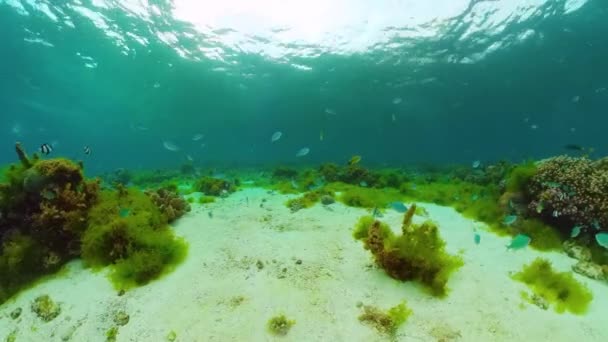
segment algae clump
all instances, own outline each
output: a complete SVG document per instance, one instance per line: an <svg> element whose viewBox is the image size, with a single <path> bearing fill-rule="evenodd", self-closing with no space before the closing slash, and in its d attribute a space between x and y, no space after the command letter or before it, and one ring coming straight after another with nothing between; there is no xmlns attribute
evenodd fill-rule
<svg viewBox="0 0 608 342"><path fill-rule="evenodd" d="M89 214L89 227L82 238L82 257L86 264L93 267L101 267L112 264L111 278L116 288L127 289L139 285L143 285L169 271L184 259L188 248L182 239L175 237L167 223L167 219L145 194L135 189L129 189L122 193L110 192L101 192L100 200L91 210ZM129 208L129 215L121 215L121 208Z"/></svg>
<svg viewBox="0 0 608 342"><path fill-rule="evenodd" d="M364 312L358 318L360 322L365 323L373 327L378 331L390 335L395 335L399 327L406 322L409 317L412 313L411 309L407 307L407 304L404 300L403 302L385 312L374 306L369 306L367 305L363 307Z"/></svg>
<svg viewBox="0 0 608 342"><path fill-rule="evenodd" d="M43 295L38 297L32 302L31 307L32 311L40 318L45 322L49 322L56 318L61 312L61 308L59 304L55 303L48 295Z"/></svg>
<svg viewBox="0 0 608 342"><path fill-rule="evenodd" d="M534 294L553 306L554 310L559 313L567 311L576 314L582 314L586 312L589 304L593 298L592 294L586 286L576 280L571 272L556 272L548 260L541 258L536 258L532 263L525 265L521 271L513 275L512 278L527 285Z"/></svg>
<svg viewBox="0 0 608 342"><path fill-rule="evenodd" d="M352 234L357 239L363 240L365 249L369 250L374 256L375 261L389 276L403 281L414 280L420 282L435 296L444 296L447 292L446 286L449 276L463 264L462 258L448 254L445 250L445 242L440 238L438 228L435 223L427 220L421 224L412 224L412 217L417 208L414 203L404 216L401 235L396 236L387 225L377 220L372 220L368 217L361 218Z"/></svg>
<svg viewBox="0 0 608 342"><path fill-rule="evenodd" d="M282 336L286 335L295 323L296 321L287 319L285 315L279 315L271 318L267 323L267 328L269 332L275 335Z"/></svg>

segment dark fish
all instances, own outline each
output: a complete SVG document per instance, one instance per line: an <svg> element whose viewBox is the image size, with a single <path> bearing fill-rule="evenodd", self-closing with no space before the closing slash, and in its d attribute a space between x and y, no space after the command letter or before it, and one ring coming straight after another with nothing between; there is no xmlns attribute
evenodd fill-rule
<svg viewBox="0 0 608 342"><path fill-rule="evenodd" d="M53 150L52 146L48 144L45 143L40 146L39 150L42 154L46 155L50 154Z"/></svg>
<svg viewBox="0 0 608 342"><path fill-rule="evenodd" d="M567 144L563 146L563 147L568 150L581 151L585 151L586 149L582 146L575 144Z"/></svg>
<svg viewBox="0 0 608 342"><path fill-rule="evenodd" d="M91 150L89 146L84 146L84 152L86 155L90 155L91 154Z"/></svg>

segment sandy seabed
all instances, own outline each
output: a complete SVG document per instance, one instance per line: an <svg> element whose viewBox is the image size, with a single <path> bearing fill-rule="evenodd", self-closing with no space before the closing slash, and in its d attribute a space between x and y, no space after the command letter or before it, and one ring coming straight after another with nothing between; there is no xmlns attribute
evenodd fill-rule
<svg viewBox="0 0 608 342"><path fill-rule="evenodd" d="M373 265L372 257L351 234L353 226L360 216L367 214L366 210L346 207L338 203L327 206L320 205L293 213L284 204L289 196L269 193L262 189L247 189L208 205L194 205L193 210L174 225L176 233L189 241L189 253L186 261L170 274L146 286L131 290L119 297L103 272L93 273L77 261L69 264L65 274L39 284L0 306L0 340L13 333L17 341L105 341L107 330L116 325L113 320L116 312L123 311L130 315L129 323L119 327L117 341L167 341L173 331L177 341L384 341L391 338L360 322L361 304L387 309L406 300L413 313L393 339L401 341L608 341L608 285L574 274L593 291L594 298L586 315L561 314L523 302L520 293L527 288L508 276L539 256L549 259L557 270L568 271L576 261L561 253L543 253L528 249L507 252L505 245L511 240L480 230L481 242L478 246L473 242L473 228L484 226L462 217L452 209L431 204L421 204L439 226L450 253L461 253L465 263L449 280L449 296L443 299L434 298L414 283L394 280ZM33 298L46 293L61 305L61 314L47 324L29 309ZM296 322L286 336L273 336L266 330L267 321L279 313ZM398 232L403 215L389 209L382 219ZM9 314L18 307L22 308L22 315L13 321ZM415 222L421 222L424 217L415 217Z"/></svg>

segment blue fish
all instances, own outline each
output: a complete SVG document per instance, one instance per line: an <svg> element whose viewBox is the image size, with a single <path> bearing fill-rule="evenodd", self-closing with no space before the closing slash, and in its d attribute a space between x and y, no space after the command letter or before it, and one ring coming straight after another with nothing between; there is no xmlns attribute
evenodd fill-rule
<svg viewBox="0 0 608 342"><path fill-rule="evenodd" d="M119 212L119 216L122 218L126 218L129 214L130 213L130 209L126 208L121 208Z"/></svg>
<svg viewBox="0 0 608 342"><path fill-rule="evenodd" d="M608 233L604 232L603 232L596 234L595 237L597 243L604 248L608 249Z"/></svg>
<svg viewBox="0 0 608 342"><path fill-rule="evenodd" d="M510 244L506 246L508 250L509 249L518 250L524 248L531 242L531 238L528 236L524 234L517 234L512 240Z"/></svg>
<svg viewBox="0 0 608 342"><path fill-rule="evenodd" d="M582 227L583 226L577 225L573 227L570 236L572 237L570 238L575 238L580 235Z"/></svg>
<svg viewBox="0 0 608 342"><path fill-rule="evenodd" d="M481 237L479 233L475 233L474 236L474 241L476 245L479 245L480 243Z"/></svg>
<svg viewBox="0 0 608 342"><path fill-rule="evenodd" d="M401 202L391 202L390 205L391 208L400 213L403 213L407 211L407 207Z"/></svg>
<svg viewBox="0 0 608 342"><path fill-rule="evenodd" d="M504 216L503 223L506 225L512 225L517 219L517 215L509 215L505 217Z"/></svg>

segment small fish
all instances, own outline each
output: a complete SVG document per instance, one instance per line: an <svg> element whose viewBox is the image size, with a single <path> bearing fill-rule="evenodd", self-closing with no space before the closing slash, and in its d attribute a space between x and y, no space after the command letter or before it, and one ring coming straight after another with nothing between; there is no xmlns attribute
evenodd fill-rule
<svg viewBox="0 0 608 342"><path fill-rule="evenodd" d="M164 148L170 151L175 152L180 150L180 148L174 143L170 141L163 141L163 144Z"/></svg>
<svg viewBox="0 0 608 342"><path fill-rule="evenodd" d="M50 145L45 143L40 146L39 150L42 154L46 155L50 154L53 150L53 147Z"/></svg>
<svg viewBox="0 0 608 342"><path fill-rule="evenodd" d="M531 238L528 236L524 234L517 234L512 240L510 244L506 246L508 250L509 249L518 250L524 248L531 242Z"/></svg>
<svg viewBox="0 0 608 342"><path fill-rule="evenodd" d="M543 201L539 201L536 205L536 211L539 215L544 209L544 203Z"/></svg>
<svg viewBox="0 0 608 342"><path fill-rule="evenodd" d="M570 236L571 238L575 238L580 235L582 227L583 226L577 225L573 227Z"/></svg>
<svg viewBox="0 0 608 342"><path fill-rule="evenodd" d="M88 146L84 146L84 149L83 150L86 155L90 155L91 153L91 148Z"/></svg>
<svg viewBox="0 0 608 342"><path fill-rule="evenodd" d="M213 218L213 214L212 211L210 211L208 212L208 216L211 220Z"/></svg>
<svg viewBox="0 0 608 342"><path fill-rule="evenodd" d="M186 159L191 162L194 160L192 156L188 155L186 155Z"/></svg>
<svg viewBox="0 0 608 342"><path fill-rule="evenodd" d="M53 191L49 190L45 190L41 192L41 196L46 199L48 200L52 200L56 198L56 193Z"/></svg>
<svg viewBox="0 0 608 342"><path fill-rule="evenodd" d="M298 185L296 181L292 179L291 182L290 182L293 189L298 189Z"/></svg>
<svg viewBox="0 0 608 342"><path fill-rule="evenodd" d="M391 116L392 122L396 122L396 115L393 113Z"/></svg>
<svg viewBox="0 0 608 342"><path fill-rule="evenodd" d="M480 243L481 237L479 233L474 233L474 243L477 245L481 244Z"/></svg>
<svg viewBox="0 0 608 342"><path fill-rule="evenodd" d="M480 160L476 160L472 162L472 168L474 168L475 169L480 167L481 165L481 164Z"/></svg>
<svg viewBox="0 0 608 342"><path fill-rule="evenodd" d="M348 165L354 165L360 162L362 158L358 155L355 155L351 157L348 162Z"/></svg>
<svg viewBox="0 0 608 342"><path fill-rule="evenodd" d="M504 217L503 222L506 225L511 225L516 222L517 218L517 215L509 215Z"/></svg>
<svg viewBox="0 0 608 342"><path fill-rule="evenodd" d="M402 101L402 98L398 97L396 99L395 97L392 101L392 103L396 105L402 103L403 99Z"/></svg>
<svg viewBox="0 0 608 342"><path fill-rule="evenodd" d="M303 147L305 148L301 148L296 154L296 157L301 157L305 156L309 154L310 150L308 147Z"/></svg>
<svg viewBox="0 0 608 342"><path fill-rule="evenodd" d="M193 141L198 141L204 138L204 135L202 134L195 134L192 138Z"/></svg>
<svg viewBox="0 0 608 342"><path fill-rule="evenodd" d="M479 199L479 195L478 194L474 194L471 196L471 200L474 202L478 200Z"/></svg>
<svg viewBox="0 0 608 342"><path fill-rule="evenodd" d="M336 115L336 112L332 109L326 108L325 111L326 114L332 115Z"/></svg>
<svg viewBox="0 0 608 342"><path fill-rule="evenodd" d="M324 132L322 131L320 131L319 140L322 141L324 140Z"/></svg>
<svg viewBox="0 0 608 342"><path fill-rule="evenodd" d="M126 218L129 214L130 213L130 209L126 208L121 208L119 212L119 216L122 218Z"/></svg>
<svg viewBox="0 0 608 342"><path fill-rule="evenodd" d="M540 127L536 124L532 124L531 126L530 124L530 128L533 130L536 130Z"/></svg>
<svg viewBox="0 0 608 342"><path fill-rule="evenodd" d="M608 233L604 232L602 232L595 235L596 242L601 246L607 249L608 249Z"/></svg>
<svg viewBox="0 0 608 342"><path fill-rule="evenodd" d="M271 137L271 142L275 142L282 138L282 132L278 131L274 133L273 134Z"/></svg>
<svg viewBox="0 0 608 342"><path fill-rule="evenodd" d="M586 148L580 145L574 144L567 144L563 146L564 149L576 151L582 152L586 151Z"/></svg>
<svg viewBox="0 0 608 342"><path fill-rule="evenodd" d="M598 221L596 220L595 219L592 223L592 225L596 230L600 230L600 226Z"/></svg>
<svg viewBox="0 0 608 342"><path fill-rule="evenodd" d="M392 202L389 204L391 208L400 213L403 213L407 211L407 207L401 202L397 201L393 202Z"/></svg>
<svg viewBox="0 0 608 342"><path fill-rule="evenodd" d="M377 207L374 207L372 211L372 217L377 218L377 217L381 217L383 216L380 211Z"/></svg>
<svg viewBox="0 0 608 342"><path fill-rule="evenodd" d="M559 217L560 215L559 211L555 210L552 212L552 216L555 218Z"/></svg>
<svg viewBox="0 0 608 342"><path fill-rule="evenodd" d="M358 184L362 187L366 187L368 186L367 182L363 181L362 181Z"/></svg>

